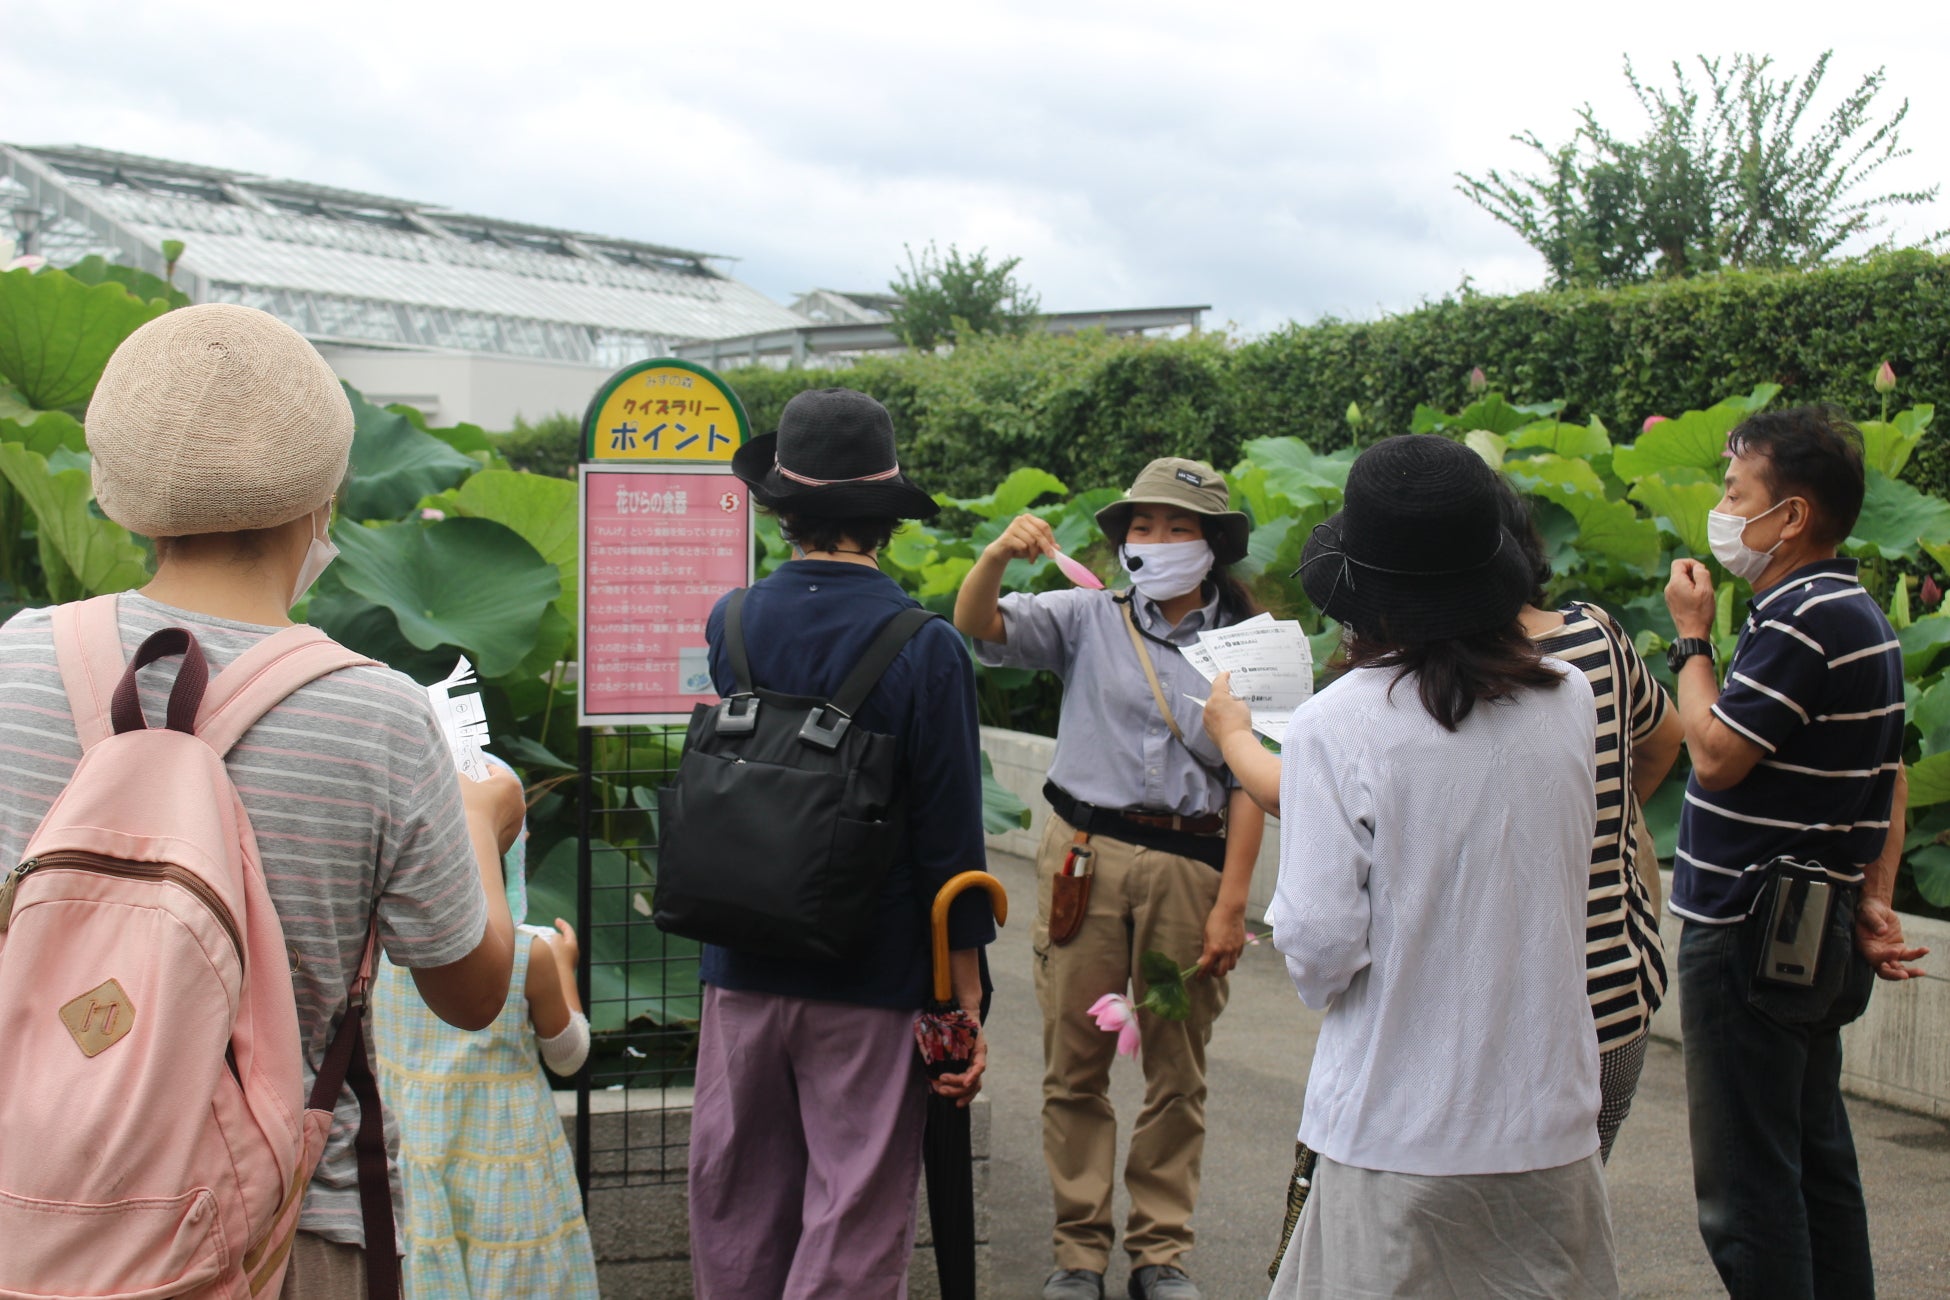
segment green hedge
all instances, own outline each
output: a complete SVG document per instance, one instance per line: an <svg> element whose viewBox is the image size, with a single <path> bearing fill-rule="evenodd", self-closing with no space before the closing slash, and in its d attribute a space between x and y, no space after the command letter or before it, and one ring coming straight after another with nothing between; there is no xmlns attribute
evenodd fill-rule
<svg viewBox="0 0 1950 1300"><path fill-rule="evenodd" d="M786 400L808 386L843 385L871 392L890 407L902 440L904 465L930 490L977 496L1019 466L1034 465L1081 484L1125 483L1149 458L1175 452L1230 466L1251 437L1296 434L1319 452L1407 428L1418 403L1453 411L1465 404L1468 371L1482 367L1491 386L1517 402L1565 401L1567 419L1601 418L1621 440L1631 438L1648 416L1697 409L1763 382L1781 385L1781 403L1832 399L1860 417L1880 409L1868 377L1879 361L1890 360L1900 378L1890 408L1950 398L1950 258L1912 250L1805 273L1737 273L1622 289L1464 297L1372 322L1292 325L1245 344L1210 335L1174 340L1027 337L975 340L948 355L880 355L840 370L741 369L727 372L759 432L772 429ZM1933 432L1904 476L1927 489L1950 495L1950 451ZM1365 415L1358 431L1346 419L1351 402Z"/></svg>

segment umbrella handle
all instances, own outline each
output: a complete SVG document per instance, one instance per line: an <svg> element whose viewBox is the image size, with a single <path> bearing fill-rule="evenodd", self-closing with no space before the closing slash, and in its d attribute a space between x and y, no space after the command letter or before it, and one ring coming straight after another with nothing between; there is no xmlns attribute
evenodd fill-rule
<svg viewBox="0 0 1950 1300"><path fill-rule="evenodd" d="M997 878L985 871L965 871L954 876L944 884L934 899L931 912L931 926L934 996L936 1001L948 1002L953 992L949 956L947 922L950 906L959 895L971 888L981 888L989 893L997 925L1005 924L1007 915L1007 896L1005 888Z"/></svg>

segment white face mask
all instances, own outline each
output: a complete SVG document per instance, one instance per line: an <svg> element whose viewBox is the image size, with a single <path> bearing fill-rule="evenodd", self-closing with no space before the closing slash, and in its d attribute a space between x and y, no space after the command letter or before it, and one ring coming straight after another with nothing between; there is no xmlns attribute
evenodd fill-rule
<svg viewBox="0 0 1950 1300"><path fill-rule="evenodd" d="M305 597L318 578L339 555L339 550L328 538L333 509L329 503L312 515L313 535L297 576L288 606L294 606ZM323 514L322 528L318 519Z"/></svg>
<svg viewBox="0 0 1950 1300"><path fill-rule="evenodd" d="M1154 602L1168 601L1196 590L1214 565L1214 554L1205 540L1183 542L1124 544L1119 547L1120 560L1138 591Z"/></svg>
<svg viewBox="0 0 1950 1300"><path fill-rule="evenodd" d="M1755 581L1765 572L1782 543L1779 539L1768 551L1758 551L1746 546L1743 536L1748 525L1778 510L1795 498L1788 498L1758 515L1748 518L1715 510L1708 512L1708 536L1711 552L1729 572L1750 582Z"/></svg>

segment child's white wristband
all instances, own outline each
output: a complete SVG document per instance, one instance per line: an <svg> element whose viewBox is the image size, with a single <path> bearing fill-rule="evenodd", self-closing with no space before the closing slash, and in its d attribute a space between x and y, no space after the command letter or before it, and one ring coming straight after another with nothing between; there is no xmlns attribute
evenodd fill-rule
<svg viewBox="0 0 1950 1300"><path fill-rule="evenodd" d="M542 1058L551 1070L561 1076L573 1075L587 1059L590 1043L589 1022L583 1013L576 1011L567 1027L553 1037L539 1039Z"/></svg>

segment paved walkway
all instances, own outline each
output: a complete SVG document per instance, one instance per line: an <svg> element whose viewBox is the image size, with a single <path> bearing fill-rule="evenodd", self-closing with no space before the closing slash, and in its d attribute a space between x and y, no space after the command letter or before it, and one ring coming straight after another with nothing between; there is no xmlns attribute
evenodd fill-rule
<svg viewBox="0 0 1950 1300"><path fill-rule="evenodd" d="M1248 948L1211 1046L1211 1092L1198 1247L1187 1262L1210 1300L1244 1300L1266 1293L1266 1265L1277 1240L1305 1076L1320 1018L1297 1002L1277 954L1264 946ZM1033 872L1022 860L997 855L990 866L1009 888L1014 916L993 951L996 997L988 1088L994 1114L990 1198L996 1300L1036 1297L1049 1266L1049 1192L1040 1149L1041 1028L1030 977L1029 932L1034 906ZM1684 1080L1678 1048L1654 1040L1633 1114L1622 1131L1609 1171L1625 1294L1638 1300L1672 1300L1723 1295L1697 1235L1685 1123ZM1851 1112L1862 1163L1883 1300L1950 1298L1950 1125L1868 1103L1852 1103ZM1136 1061L1120 1060L1113 1073L1113 1094L1120 1116L1135 1116L1141 1100L1141 1075ZM1124 1295L1125 1267L1119 1254L1108 1278L1111 1296Z"/></svg>

